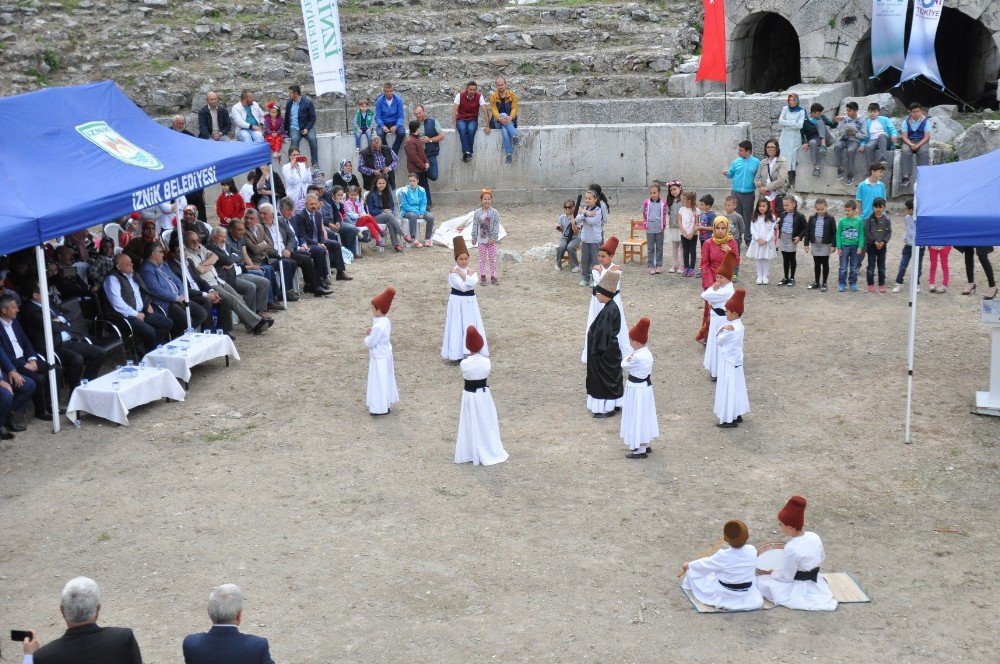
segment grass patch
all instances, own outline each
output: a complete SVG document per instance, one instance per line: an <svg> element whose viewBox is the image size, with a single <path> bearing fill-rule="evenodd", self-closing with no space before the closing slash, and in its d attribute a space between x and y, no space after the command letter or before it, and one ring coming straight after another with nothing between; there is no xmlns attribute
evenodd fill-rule
<svg viewBox="0 0 1000 664"><path fill-rule="evenodd" d="M235 438L234 432L228 429L224 429L217 432L210 432L203 437L203 441L207 443L213 443L223 441L231 440Z"/></svg>
<svg viewBox="0 0 1000 664"><path fill-rule="evenodd" d="M33 68L28 68L25 73L26 75L34 78L39 84L44 86L49 84L49 78L45 75L39 73L37 69Z"/></svg>
<svg viewBox="0 0 1000 664"><path fill-rule="evenodd" d="M468 492L456 491L444 486L434 487L434 492L441 496L450 497L464 497L468 495Z"/></svg>
<svg viewBox="0 0 1000 664"><path fill-rule="evenodd" d="M170 66L167 62L160 60L156 58L151 58L148 63L149 68L157 72L161 72L165 70Z"/></svg>
<svg viewBox="0 0 1000 664"><path fill-rule="evenodd" d="M110 534L107 532L102 532L98 538L98 540L97 538L98 543L108 542L112 539Z"/></svg>

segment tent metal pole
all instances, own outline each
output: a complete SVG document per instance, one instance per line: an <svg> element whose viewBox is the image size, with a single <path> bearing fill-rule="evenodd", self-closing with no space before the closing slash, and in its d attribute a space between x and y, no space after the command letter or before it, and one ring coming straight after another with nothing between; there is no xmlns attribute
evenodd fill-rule
<svg viewBox="0 0 1000 664"><path fill-rule="evenodd" d="M192 322L190 306L190 301L188 281L189 277L186 260L184 245L183 215L180 210L176 210L177 200L175 200L175 210L177 214L178 223L174 230L174 234L179 234L177 238L178 244L179 258L181 265L182 277L182 281L185 303L185 310L188 330L192 328Z"/></svg>
<svg viewBox="0 0 1000 664"><path fill-rule="evenodd" d="M907 391L904 444L911 444L911 422L914 364L917 293L921 263L919 257L919 247L915 244L913 248L917 261L911 276L909 305L910 309L910 319L908 339L908 362ZM914 182L914 221L915 229L918 222L917 193L917 183ZM911 264L914 258L911 254Z"/></svg>
<svg viewBox="0 0 1000 664"><path fill-rule="evenodd" d="M52 414L52 423L53 433L58 433L60 429L58 399L58 385L56 377L54 345L52 327L52 316L51 312L44 252L42 245L36 245L35 250L43 317L43 326L45 342L46 360L48 367L48 383L51 401L50 406Z"/></svg>
<svg viewBox="0 0 1000 664"><path fill-rule="evenodd" d="M276 196L276 179L277 177L275 167L274 156L272 153L272 159L270 165L271 185L272 213L273 223L279 223L279 213ZM283 258L279 251L277 258L279 270L279 278L282 292L283 308L288 310L287 289L284 276L284 267Z"/></svg>

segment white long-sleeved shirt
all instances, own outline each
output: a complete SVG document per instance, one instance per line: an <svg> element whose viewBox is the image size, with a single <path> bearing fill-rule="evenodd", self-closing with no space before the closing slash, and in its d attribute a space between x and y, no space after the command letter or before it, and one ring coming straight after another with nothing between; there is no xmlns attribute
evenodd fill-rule
<svg viewBox="0 0 1000 664"><path fill-rule="evenodd" d="M635 350L626 357L621 363L623 368L627 374L639 379L645 379L651 375L654 360L650 350L645 346Z"/></svg>
<svg viewBox="0 0 1000 664"><path fill-rule="evenodd" d="M392 354L392 347L390 339L391 333L391 323L387 316L381 316L373 319L371 332L365 338L365 345L373 357L384 357Z"/></svg>
<svg viewBox="0 0 1000 664"><path fill-rule="evenodd" d="M111 275L104 280L105 293L108 297L109 302L115 311L124 316L129 317L137 317L141 311L130 306L123 298L121 292L121 285L118 279ZM137 307L142 307L143 299L139 285L131 274L125 274L126 279L131 285Z"/></svg>

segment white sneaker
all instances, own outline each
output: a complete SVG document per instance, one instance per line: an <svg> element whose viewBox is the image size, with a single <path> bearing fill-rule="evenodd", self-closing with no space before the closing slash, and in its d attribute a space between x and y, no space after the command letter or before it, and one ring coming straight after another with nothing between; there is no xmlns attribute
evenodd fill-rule
<svg viewBox="0 0 1000 664"><path fill-rule="evenodd" d="M929 292L934 293L937 291L937 288L935 284L930 284L929 288Z"/></svg>
<svg viewBox="0 0 1000 664"><path fill-rule="evenodd" d="M900 284L896 284L892 289L891 293L898 293L901 291L902 287Z"/></svg>
<svg viewBox="0 0 1000 664"><path fill-rule="evenodd" d="M563 269L561 265L556 265L555 267L555 271L562 271L562 269Z"/></svg>
<svg viewBox="0 0 1000 664"><path fill-rule="evenodd" d="M576 273L580 272L581 268L578 266L571 268L571 272Z"/></svg>
<svg viewBox="0 0 1000 664"><path fill-rule="evenodd" d="M763 280L763 285L768 285L769 283L769 279L765 278Z"/></svg>
<svg viewBox="0 0 1000 664"><path fill-rule="evenodd" d="M761 278L757 278L755 283L758 285L762 285L763 283L763 279Z"/></svg>

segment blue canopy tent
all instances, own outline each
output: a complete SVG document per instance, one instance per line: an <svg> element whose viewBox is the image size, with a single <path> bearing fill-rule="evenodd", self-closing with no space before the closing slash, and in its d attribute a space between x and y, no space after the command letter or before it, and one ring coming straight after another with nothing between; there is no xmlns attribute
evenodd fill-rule
<svg viewBox="0 0 1000 664"><path fill-rule="evenodd" d="M972 159L946 164L918 167L916 183L914 187L916 223L915 245L919 246L942 245L975 247L1000 245L1000 149ZM905 442L910 443L910 424L912 399L918 272L916 268L910 286L910 321L908 359L908 389L906 411ZM1000 366L992 366L991 386L1000 374ZM994 331L994 355L1000 335L999 328Z"/></svg>
<svg viewBox="0 0 1000 664"><path fill-rule="evenodd" d="M50 89L0 99L0 116L8 120L8 131L0 132L0 255L35 246L41 288L48 291L41 245L45 240L78 231L135 211L171 201L188 192L203 188L272 161L267 143L216 142L197 139L159 125L134 104L112 81ZM47 361L53 367L51 330L46 329ZM44 318L50 320L47 296L43 298ZM59 413L53 392L53 413ZM54 418L53 429L59 431L58 417ZM54 384L54 369L49 380Z"/></svg>

